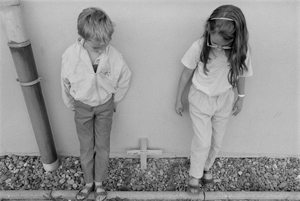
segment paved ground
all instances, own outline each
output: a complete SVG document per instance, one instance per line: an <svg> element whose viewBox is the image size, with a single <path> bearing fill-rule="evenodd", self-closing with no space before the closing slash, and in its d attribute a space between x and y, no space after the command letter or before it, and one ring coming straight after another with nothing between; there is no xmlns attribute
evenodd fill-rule
<svg viewBox="0 0 300 201"><path fill-rule="evenodd" d="M280 200L300 200L300 192L210 192L202 193L198 195L192 195L185 192L177 192L173 191L167 192L149 192L145 191L141 192L133 191L135 192L129 191L125 192L117 191L112 192L108 192L108 199L112 201L123 201L154 200L158 201L173 200L179 201L196 200L223 201L227 200L236 201L240 200L247 201L257 201ZM0 191L0 200L19 200L50 200L61 201L74 200L75 195L77 191L34 191L29 190L23 191ZM93 200L93 194L91 194L88 200Z"/></svg>
<svg viewBox="0 0 300 201"><path fill-rule="evenodd" d="M230 199L230 201L287 201L286 199L271 199L265 200L249 199L237 199L239 200L234 199ZM42 200L40 199L21 199L3 199L0 201L47 201L47 199ZM167 200L156 199L146 200L148 201L193 201L190 199L185 199ZM109 199L106 201L124 201L124 199L118 198L114 199ZM57 201L74 201L76 200L61 199L57 199ZM228 199L224 200L208 200L211 201L229 201ZM144 201L142 200L134 200L128 199L125 201ZM89 199L86 201L94 201L93 199ZM197 201L205 201L201 199L200 199ZM50 201L49 198L48 200Z"/></svg>

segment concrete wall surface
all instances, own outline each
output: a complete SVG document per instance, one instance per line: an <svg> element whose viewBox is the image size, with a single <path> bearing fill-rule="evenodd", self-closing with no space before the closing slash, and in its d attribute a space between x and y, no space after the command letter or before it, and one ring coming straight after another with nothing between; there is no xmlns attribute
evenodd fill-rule
<svg viewBox="0 0 300 201"><path fill-rule="evenodd" d="M300 157L300 128L299 120L300 110L299 106L300 90L300 1L292 0L275 1L265 0L261 1L255 0L218 0L214 1L204 0L87 0L83 1L51 0L21 0L24 23L31 42L38 72L42 78L41 85L56 147L58 154L79 156L79 144L73 119L74 113L66 108L61 98L60 77L61 56L65 49L78 38L76 24L79 13L88 6L102 7L116 24L111 44L122 53L133 74L130 88L125 98L119 103L118 110L114 115L111 137L111 156L126 157L126 150L139 149L139 138L148 138L148 149L159 149L164 151L162 157L188 156L193 133L187 107L183 117L178 116L174 109L178 81L183 68L180 59L194 41L201 37L205 20L216 7L225 4L233 4L241 8L246 18L250 37L254 75L246 80L246 95L242 111L237 117L231 116L219 156L234 157L254 157L258 156L281 157ZM8 47L6 34L1 24L0 37L0 97L1 101L0 112L0 155L12 154L29 155L40 155L20 86L16 80L17 76L11 54ZM185 107L187 102L185 97Z"/></svg>

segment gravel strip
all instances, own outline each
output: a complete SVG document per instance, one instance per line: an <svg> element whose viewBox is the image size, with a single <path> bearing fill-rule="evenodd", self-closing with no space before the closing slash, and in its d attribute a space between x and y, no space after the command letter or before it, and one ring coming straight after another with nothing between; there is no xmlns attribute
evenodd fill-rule
<svg viewBox="0 0 300 201"><path fill-rule="evenodd" d="M217 158L212 169L212 174L216 180L214 184L206 187L206 191L295 191L300 192L300 159L296 158L269 158L263 157L261 158ZM186 191L187 188L186 181L190 164L188 158L150 158L147 162L147 169L143 171L140 168L140 163L139 159L125 158L111 158L109 164L109 175L108 179L104 184L109 191ZM0 156L0 190L77 190L81 188L84 183L82 170L80 166L80 161L78 157L60 157L60 167L56 171L50 172L45 172L38 156L20 156L12 155L10 156Z"/></svg>

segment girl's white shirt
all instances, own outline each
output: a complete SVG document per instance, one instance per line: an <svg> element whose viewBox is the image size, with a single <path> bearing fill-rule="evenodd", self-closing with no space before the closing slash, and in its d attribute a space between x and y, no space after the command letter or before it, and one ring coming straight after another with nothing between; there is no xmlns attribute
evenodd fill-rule
<svg viewBox="0 0 300 201"><path fill-rule="evenodd" d="M191 47L187 51L181 60L184 66L190 69L195 69L194 76L193 74L192 82L196 89L197 89L211 97L219 95L233 87L228 81L228 75L230 68L230 63L229 63L224 50L219 50L212 47L209 56L210 59L207 64L207 68L209 71L206 76L203 70L204 65L200 60L200 54L202 50L203 38L201 38L193 43ZM248 47L247 57L245 63L248 67L248 71L244 71L240 77L248 77L253 75L253 72L251 62L251 57L250 52Z"/></svg>
<svg viewBox="0 0 300 201"><path fill-rule="evenodd" d="M74 109L74 99L94 107L95 106L101 105L108 101L114 93L114 101L116 102L121 100L125 95L128 89L131 76L131 72L120 53L115 48L110 45L108 45L103 53L95 60L94 64L99 64L96 72L95 73L88 52L83 46L84 40L80 38L66 50L62 56L61 76L62 96L64 102L69 109Z"/></svg>

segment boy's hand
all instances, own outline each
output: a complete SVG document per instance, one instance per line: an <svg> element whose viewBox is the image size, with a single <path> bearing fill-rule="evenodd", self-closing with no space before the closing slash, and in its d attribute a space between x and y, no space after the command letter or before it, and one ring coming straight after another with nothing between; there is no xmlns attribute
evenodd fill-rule
<svg viewBox="0 0 300 201"><path fill-rule="evenodd" d="M184 110L183 105L181 101L176 101L175 108L175 110L178 115L182 116L182 114Z"/></svg>
<svg viewBox="0 0 300 201"><path fill-rule="evenodd" d="M235 117L239 112L240 114L240 112L242 109L243 102L243 98L238 98L236 101L232 110L233 113L232 113Z"/></svg>
<svg viewBox="0 0 300 201"><path fill-rule="evenodd" d="M117 102L114 102L113 105L113 111L116 112L117 110Z"/></svg>

